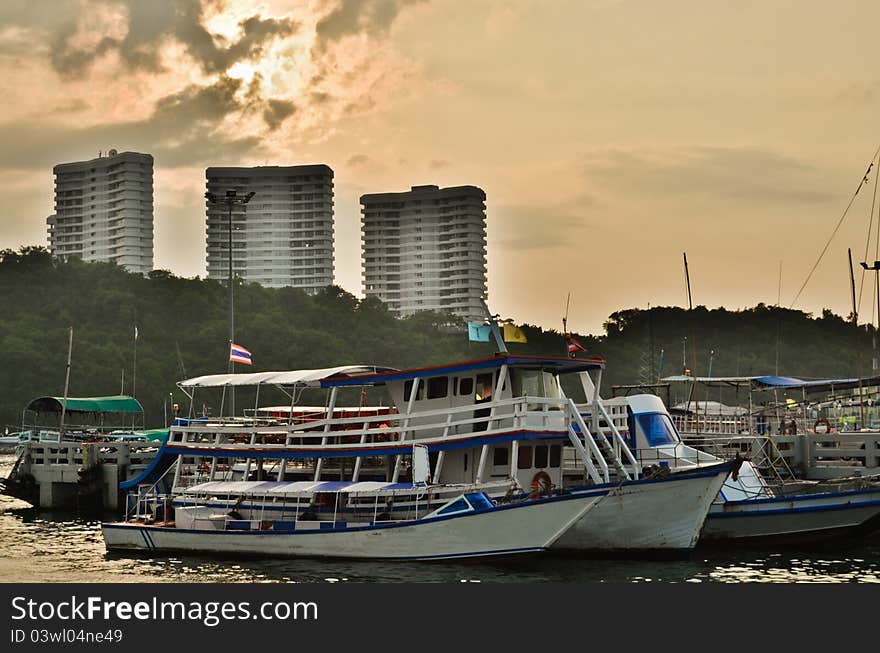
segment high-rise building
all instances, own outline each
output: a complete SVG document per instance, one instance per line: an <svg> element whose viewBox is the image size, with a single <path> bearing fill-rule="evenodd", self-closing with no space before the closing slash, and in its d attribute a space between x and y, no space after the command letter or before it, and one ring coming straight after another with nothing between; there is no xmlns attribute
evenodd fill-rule
<svg viewBox="0 0 880 653"><path fill-rule="evenodd" d="M487 295L485 192L476 186L440 187L433 185L413 186L410 192L370 194L361 196L363 251L363 278L366 296L377 296L397 315L406 315L422 310L444 310L469 318L479 318L485 315L481 302Z"/></svg>
<svg viewBox="0 0 880 653"><path fill-rule="evenodd" d="M53 168L55 179L55 213L47 219L49 247L51 253L60 258L78 258L90 262L113 262L132 272L144 274L153 269L153 157L148 154L111 150L105 155L88 161L59 164Z"/></svg>
<svg viewBox="0 0 880 653"><path fill-rule="evenodd" d="M214 195L220 202L207 202L207 274L209 279L226 280L229 274L229 208L222 200L230 189L240 197L254 191L254 197L245 205L235 204L232 211L233 252L232 261L234 274L243 280L271 287L293 286L314 293L333 283L334 264L333 249L333 170L325 165L300 165L302 166L211 167L206 170L207 192Z"/></svg>

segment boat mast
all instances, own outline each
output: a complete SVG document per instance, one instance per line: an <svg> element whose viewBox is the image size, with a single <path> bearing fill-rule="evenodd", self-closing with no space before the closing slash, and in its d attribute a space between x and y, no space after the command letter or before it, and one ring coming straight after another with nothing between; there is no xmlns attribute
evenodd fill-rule
<svg viewBox="0 0 880 653"><path fill-rule="evenodd" d="M865 426L864 419L863 394L862 376L863 372L862 367L862 356L858 341L858 308L856 301L853 267L852 262L851 248L848 248L848 256L851 286L852 306L853 304L852 319L856 341L857 363L857 370L859 389L859 421L862 428ZM866 262L862 262L862 266L866 269L868 269Z"/></svg>
<svg viewBox="0 0 880 653"><path fill-rule="evenodd" d="M696 363L696 349L693 337L692 296L686 252L684 252L683 257L688 299L688 322L691 339L692 352L692 358ZM696 365L691 365L691 373L693 381L690 390L686 410L689 411L691 403L696 401ZM687 340L686 336L684 342L683 365L684 368L683 373L687 370L686 354ZM697 428L699 432L699 423L697 419Z"/></svg>
<svg viewBox="0 0 880 653"><path fill-rule="evenodd" d="M64 425L66 414L66 409L68 397L69 385L69 379L71 366L72 352L73 328L72 325L69 329L69 341L68 354L66 368L64 392L63 398L62 409L59 427L60 437L63 441Z"/></svg>

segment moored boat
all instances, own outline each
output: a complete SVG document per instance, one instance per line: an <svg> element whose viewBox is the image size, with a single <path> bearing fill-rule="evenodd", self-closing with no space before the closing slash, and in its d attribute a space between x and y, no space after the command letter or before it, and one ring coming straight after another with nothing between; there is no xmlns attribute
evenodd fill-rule
<svg viewBox="0 0 880 653"><path fill-rule="evenodd" d="M857 535L880 527L880 482L865 478L838 480L831 482L803 482L773 485L767 483L750 463L744 463L737 476L726 481L716 502L712 506L700 537L703 543L722 542L807 541L840 536Z"/></svg>
<svg viewBox="0 0 880 653"><path fill-rule="evenodd" d="M588 426L575 402L562 391L562 375L580 375L584 387L592 383L586 372L604 368L603 360L504 355L428 368L396 370L354 365L326 369L199 377L178 384L194 400L196 391L252 384L259 393L273 387L282 388L291 400L291 410L255 410L250 418L191 420L187 418L173 428L161 456L167 463L136 482L169 490L175 512L196 507L235 512L245 520L286 521L278 516L293 513L338 518L318 483L413 483L413 443L425 448L428 491L423 499L412 495L383 495L388 518L410 517L417 506L437 511L466 491L483 493L499 508L512 502L593 499L597 504L576 521L578 530L591 530L590 515L600 509L612 520L625 520L628 526L612 538L612 549L666 548L689 549L695 536L650 537L657 528L656 506L669 500L671 490L678 499L664 514L687 513L682 519L697 533L708 508L705 485L723 481L724 465L677 473L669 480L645 473L648 466L636 461L619 431L605 432L595 424ZM218 481L239 482L309 482L311 488L298 493L276 495L271 503L253 501L253 496L238 495L231 485L207 498L193 496L187 489ZM358 391L362 403L366 393L385 392L384 398L360 415L353 406L338 414L341 395L350 388ZM563 444L571 448L583 475L571 488L563 479ZM318 410L296 411L295 401L305 390L328 392L325 405ZM346 495L346 520L362 518L374 508ZM565 547L580 550L606 547L602 539L576 539ZM120 524L104 532L131 527ZM595 414L605 409L594 401Z"/></svg>
<svg viewBox="0 0 880 653"><path fill-rule="evenodd" d="M603 493L599 491L589 496L566 495L496 504L484 492L463 490L440 507L434 508L424 497L430 490L425 486L398 483L387 485L368 483L333 483L333 488L319 488L324 498L329 497L337 509L332 514L292 511L281 518L245 519L234 511L226 512L210 502L175 507L173 522L151 522L133 521L101 525L108 550L176 551L266 556L425 560L505 556L543 551L573 524L590 511ZM257 483L251 490L239 490L239 496L251 501L269 501L273 498L312 497L317 490L312 487L294 487L302 483ZM421 511L417 504L411 514L392 516L385 511L386 502L398 497L423 498ZM371 514L346 514L339 504L349 501L363 501L375 506ZM188 495L211 495L212 489L195 486Z"/></svg>
<svg viewBox="0 0 880 653"><path fill-rule="evenodd" d="M621 438L632 455L631 466L640 471L631 479L624 479L598 503L587 521L577 523L553 545L553 549L615 551L619 552L648 551L687 552L695 547L711 505L735 463L726 462L685 445L674 427L661 400L653 395L637 395L624 399L597 404L604 429ZM583 407L585 419L591 420L596 409ZM572 487L571 492L577 493L584 490Z"/></svg>
<svg viewBox="0 0 880 653"><path fill-rule="evenodd" d="M727 475L722 476L718 491L711 498L707 516L699 533L700 543L781 540L801 542L841 535L859 534L880 526L880 482L870 477L860 477L822 481L793 480L769 482L751 461L743 460ZM722 460L707 452L699 451L684 443L661 399L651 395L637 395L609 401L607 409L621 413L620 407L626 406L627 420L626 439L640 461L657 463L670 472L660 475L670 479L681 469L693 471L695 466L711 465ZM602 519L602 511L598 508L591 517L594 521ZM658 521L667 524L674 518L670 516ZM662 514L663 505L658 501L657 515ZM564 537L556 545L564 545Z"/></svg>

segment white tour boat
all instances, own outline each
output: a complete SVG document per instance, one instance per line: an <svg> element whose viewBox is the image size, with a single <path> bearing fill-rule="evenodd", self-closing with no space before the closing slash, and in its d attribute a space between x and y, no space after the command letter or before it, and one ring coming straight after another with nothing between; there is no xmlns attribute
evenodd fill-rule
<svg viewBox="0 0 880 653"><path fill-rule="evenodd" d="M585 389L598 386L604 362L600 359L559 358L502 354L489 358L427 368L396 370L360 366L200 377L178 384L194 401L196 390L249 386L256 387L256 407L265 388L282 388L290 400L290 409L254 410L248 418L194 419L192 413L172 429L159 462L133 485L141 486L141 505L149 493L158 507L161 494L169 493L175 515L189 508L210 509L221 515L231 511L245 521L285 521L292 512L304 521L345 519L364 522L423 519L469 492L482 493L505 512L521 504L547 506L583 498L595 503L574 523L581 534L605 528L604 522L626 522L626 528L609 529L610 536L569 538L563 549L692 549L710 503L727 473L727 462L663 474L635 459L618 429L607 430L598 419L589 427L578 406L563 391L562 377L568 375ZM360 483L413 484L413 443L423 446L428 455L426 490L362 495ZM313 483L294 492L276 493L269 502L241 488L215 486L211 496L196 496L189 490L215 482ZM339 411L347 392L364 404L366 392L384 394L382 403L362 410L350 405ZM582 476L567 484L563 477L564 447L573 451ZM326 403L317 409L297 406L305 392L326 391ZM108 547L116 548L116 533L134 526L117 523L104 528ZM318 487L323 482L356 484L337 496ZM587 394L594 415L605 411L597 393ZM592 527L591 514L604 513L607 517ZM669 521L658 524L658 506ZM564 541L555 532L546 545ZM599 373L595 386L588 372ZM377 500L384 508L374 515Z"/></svg>

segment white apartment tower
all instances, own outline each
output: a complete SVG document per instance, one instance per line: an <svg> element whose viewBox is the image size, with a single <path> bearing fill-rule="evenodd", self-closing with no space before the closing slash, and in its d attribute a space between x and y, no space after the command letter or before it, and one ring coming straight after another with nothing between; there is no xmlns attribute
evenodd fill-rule
<svg viewBox="0 0 880 653"><path fill-rule="evenodd" d="M271 287L294 286L312 294L333 283L334 264L333 251L333 174L332 168L322 165L239 167L211 167L206 170L207 192L220 201L207 201L207 275L209 279L227 280L229 273L229 208L222 200L231 189L240 197L255 193L247 205L235 204L232 211L232 261L234 274L243 280Z"/></svg>
<svg viewBox="0 0 880 653"><path fill-rule="evenodd" d="M51 254L60 258L77 258L90 262L113 262L132 272L145 274L153 269L153 157L148 154L111 150L105 155L89 161L60 164L53 168L55 179L55 213L47 219L49 247Z"/></svg>
<svg viewBox="0 0 880 653"><path fill-rule="evenodd" d="M410 192L370 194L361 196L363 252L363 278L366 296L377 296L397 315L406 315L422 310L449 311L466 318L479 318L485 315L480 301L487 296L485 192L476 186L462 186L443 188L433 185L413 186Z"/></svg>

